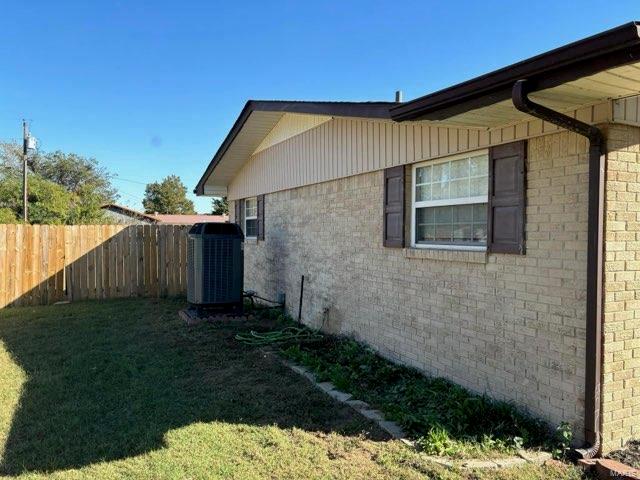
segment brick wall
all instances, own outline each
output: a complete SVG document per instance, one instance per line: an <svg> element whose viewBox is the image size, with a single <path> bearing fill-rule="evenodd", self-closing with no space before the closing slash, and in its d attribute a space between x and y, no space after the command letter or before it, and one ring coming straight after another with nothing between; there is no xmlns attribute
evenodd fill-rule
<svg viewBox="0 0 640 480"><path fill-rule="evenodd" d="M621 447L627 439L640 437L640 128L616 125L607 127L608 149L606 180L605 227L605 265L604 334L603 403L602 407L603 425L603 443L605 450Z"/></svg>
<svg viewBox="0 0 640 480"><path fill-rule="evenodd" d="M285 291L290 312L296 315L301 274L305 275L303 321L331 332L348 334L371 345L386 357L416 367L426 373L446 377L470 389L515 402L553 424L572 422L578 442L583 435L587 204L587 143L583 138L571 133L559 133L529 140L526 237L527 256L382 248L382 171L269 194L265 202L265 242L248 241L245 250L245 286L272 297Z"/></svg>

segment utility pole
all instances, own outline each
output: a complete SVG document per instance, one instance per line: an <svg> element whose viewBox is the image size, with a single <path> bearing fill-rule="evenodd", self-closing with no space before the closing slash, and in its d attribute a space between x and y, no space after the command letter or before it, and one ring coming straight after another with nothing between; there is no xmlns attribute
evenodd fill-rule
<svg viewBox="0 0 640 480"><path fill-rule="evenodd" d="M28 221L28 214L27 173L27 161L29 145L29 130L28 125L26 120L23 120L23 220L26 224Z"/></svg>

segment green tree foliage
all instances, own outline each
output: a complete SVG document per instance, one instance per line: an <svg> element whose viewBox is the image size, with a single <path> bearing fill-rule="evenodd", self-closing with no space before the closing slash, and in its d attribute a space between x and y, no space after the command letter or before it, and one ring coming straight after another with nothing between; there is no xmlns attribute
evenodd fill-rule
<svg viewBox="0 0 640 480"><path fill-rule="evenodd" d="M213 198L212 205L212 215L228 215L229 211L228 201L226 196L224 197L217 197Z"/></svg>
<svg viewBox="0 0 640 480"><path fill-rule="evenodd" d="M187 189L178 176L174 175L169 175L160 182L154 182L146 185L143 205L146 213L175 214L195 214L193 202L186 197Z"/></svg>
<svg viewBox="0 0 640 480"><path fill-rule="evenodd" d="M46 179L50 180L82 198L87 196L96 197L103 203L114 200L117 196L116 191L111 184L109 174L95 159L83 157L73 153L65 153L58 151L37 158L33 165L34 172Z"/></svg>
<svg viewBox="0 0 640 480"><path fill-rule="evenodd" d="M76 154L57 151L50 153L37 152L30 155L28 162L28 202L30 223L59 224L77 224L102 223L108 220L101 208L103 204L115 201L117 194L111 183L109 174L92 158L87 158ZM21 146L16 143L0 143L0 223L19 221L22 217L22 165Z"/></svg>
<svg viewBox="0 0 640 480"><path fill-rule="evenodd" d="M35 224L62 224L69 223L70 207L73 195L61 186L36 175L29 175L28 208L29 222ZM0 208L13 212L15 222L22 217L22 178L18 175L7 175L0 182Z"/></svg>
<svg viewBox="0 0 640 480"><path fill-rule="evenodd" d="M17 223L17 219L14 212L9 208L5 207L0 207L0 224L10 224Z"/></svg>

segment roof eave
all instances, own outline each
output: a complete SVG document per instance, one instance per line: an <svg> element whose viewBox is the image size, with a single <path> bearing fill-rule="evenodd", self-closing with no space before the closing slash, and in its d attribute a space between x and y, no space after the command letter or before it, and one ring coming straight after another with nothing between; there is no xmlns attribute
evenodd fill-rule
<svg viewBox="0 0 640 480"><path fill-rule="evenodd" d="M257 111L339 116L384 119L390 119L389 108L395 103L389 102L320 102L248 100L225 139L214 156L195 188L194 193L199 196L204 195L204 187L206 182L248 119L253 111Z"/></svg>
<svg viewBox="0 0 640 480"><path fill-rule="evenodd" d="M527 79L538 90L549 88L614 67L640 61L640 35L638 22L631 22L624 25L567 45L447 88L391 108L391 118L396 121L419 120L444 120L452 116L499 102L510 98L512 85L518 80Z"/></svg>

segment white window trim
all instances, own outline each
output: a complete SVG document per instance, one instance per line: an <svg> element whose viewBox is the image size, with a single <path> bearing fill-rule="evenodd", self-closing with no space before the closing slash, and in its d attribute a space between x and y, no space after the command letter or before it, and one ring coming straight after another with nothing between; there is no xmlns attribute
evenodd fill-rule
<svg viewBox="0 0 640 480"><path fill-rule="evenodd" d="M243 211L244 218L244 222L243 220L244 226L245 238L248 239L257 239L257 234L253 236L250 236L246 235L247 229L247 220L256 220L257 223L257 197L250 197L250 198L244 200L244 213ZM246 211L247 213L247 200L255 200L256 204L256 215L251 216L247 216Z"/></svg>
<svg viewBox="0 0 640 480"><path fill-rule="evenodd" d="M462 154L445 157L434 160L423 161L412 165L411 210L411 227L410 231L411 237L411 247L422 249L445 250L476 251L486 251L486 246L459 245L431 244L416 243L415 240L415 218L416 208L482 203L488 203L488 196L481 196L448 200L436 200L416 202L415 194L416 190L416 169L427 165L431 166L442 163L446 163L464 158L468 158L484 154L488 156L488 149L483 149Z"/></svg>

